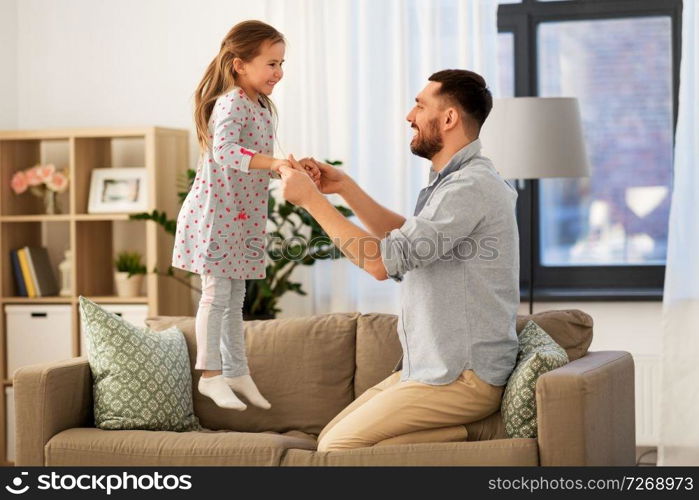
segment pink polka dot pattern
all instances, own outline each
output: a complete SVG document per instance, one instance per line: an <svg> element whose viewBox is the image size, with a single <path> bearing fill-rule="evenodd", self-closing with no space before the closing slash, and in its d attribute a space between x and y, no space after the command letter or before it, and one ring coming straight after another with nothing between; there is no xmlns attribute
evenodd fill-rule
<svg viewBox="0 0 699 500"><path fill-rule="evenodd" d="M277 176L268 170L248 169L250 158L257 152L273 155L273 127L270 112L260 104L252 102L242 90L235 88L217 99L209 123L209 130L213 139L211 147L204 155L192 187L179 212L171 266L196 273L235 279L262 279L266 277L264 244L266 231L269 179Z"/></svg>

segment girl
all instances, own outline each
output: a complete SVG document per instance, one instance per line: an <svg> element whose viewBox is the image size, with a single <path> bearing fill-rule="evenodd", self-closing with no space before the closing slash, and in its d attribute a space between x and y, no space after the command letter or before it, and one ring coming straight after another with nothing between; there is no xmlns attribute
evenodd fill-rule
<svg viewBox="0 0 699 500"><path fill-rule="evenodd" d="M269 179L283 165L293 167L288 160L273 158L275 108L268 96L283 76L282 64L284 59L285 39L275 28L258 21L245 21L233 27L222 42L220 52L208 67L195 93L195 117L198 139L202 153L194 182L178 216L172 266L201 275L202 293L195 323L197 346L196 369L204 370L197 386L199 392L211 398L218 406L242 411L247 407L235 394L241 394L253 405L267 410L272 406L261 394L250 376L245 351L242 311L246 279L261 279L266 277L264 242ZM311 168L306 171L318 183L319 171Z"/></svg>

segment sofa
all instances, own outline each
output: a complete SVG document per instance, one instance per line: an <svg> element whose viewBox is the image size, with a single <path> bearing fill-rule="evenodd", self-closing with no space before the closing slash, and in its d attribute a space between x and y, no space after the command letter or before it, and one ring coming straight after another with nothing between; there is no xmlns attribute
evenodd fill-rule
<svg viewBox="0 0 699 500"><path fill-rule="evenodd" d="M91 371L86 357L20 368L14 378L16 418L16 466L210 466L214 465L275 466L467 466L471 465L550 466L629 466L635 462L634 391L634 365L630 353L615 351L587 352L592 338L592 318L581 310L547 311L517 318L518 333L531 318L567 351L571 363L540 376L535 387L539 435L535 438L507 438L500 412L466 426L466 440L455 442L387 445L328 452L316 452L316 438L325 425L357 396L392 373L400 357L400 346L396 332L397 316L388 314L333 313L297 318L245 321L245 333L250 371L263 395L272 403L272 410L263 410L250 406L243 412L222 409L196 391L199 372L194 370L195 348L194 317L152 317L147 320L148 326L157 331L177 325L185 335L191 362L194 410L203 429L199 431L181 432L135 430L104 430L93 427Z"/></svg>

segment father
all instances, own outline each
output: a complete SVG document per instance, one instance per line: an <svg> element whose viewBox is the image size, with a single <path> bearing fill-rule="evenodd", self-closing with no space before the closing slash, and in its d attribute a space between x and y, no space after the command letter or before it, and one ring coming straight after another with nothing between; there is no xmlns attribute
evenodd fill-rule
<svg viewBox="0 0 699 500"><path fill-rule="evenodd" d="M380 281L389 278L401 282L401 312L397 331L403 351L402 368L357 398L325 427L319 436L318 451L325 451L388 444L463 440L466 436L464 424L482 419L498 410L505 383L515 365L518 343L514 327L519 300L518 234L515 216L516 191L500 177L489 159L480 155L479 131L492 107L492 97L482 76L466 70L443 70L432 75L427 86L417 96L407 120L415 131L410 151L432 161L428 186L421 190L413 216L406 218L378 204L343 171L307 158L321 169L320 188L302 170L281 167L283 198L308 210L348 258ZM322 194L339 193L367 228L363 229L348 221ZM294 168L301 166L290 156Z"/></svg>

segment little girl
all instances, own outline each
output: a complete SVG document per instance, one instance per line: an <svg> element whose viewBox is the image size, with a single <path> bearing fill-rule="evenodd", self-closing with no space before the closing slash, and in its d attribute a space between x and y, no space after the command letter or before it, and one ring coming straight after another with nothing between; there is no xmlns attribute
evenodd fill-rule
<svg viewBox="0 0 699 500"><path fill-rule="evenodd" d="M266 277L264 242L269 181L282 165L293 167L288 160L273 158L275 108L268 96L283 76L282 66L285 50L285 38L275 28L258 21L246 21L233 26L222 42L220 52L208 67L195 93L195 118L198 138L202 153L195 180L178 216L172 266L201 275L202 293L195 323L197 347L196 369L204 370L197 386L199 391L221 407L244 411L247 407L235 394L241 394L252 404L266 410L272 406L260 393L250 375L246 357L242 313L246 279L262 279ZM306 172L318 184L319 174L317 168Z"/></svg>

